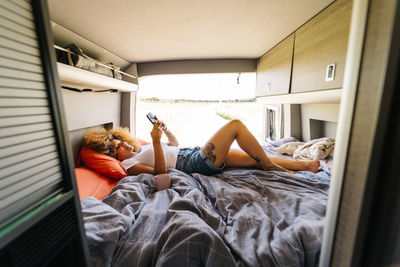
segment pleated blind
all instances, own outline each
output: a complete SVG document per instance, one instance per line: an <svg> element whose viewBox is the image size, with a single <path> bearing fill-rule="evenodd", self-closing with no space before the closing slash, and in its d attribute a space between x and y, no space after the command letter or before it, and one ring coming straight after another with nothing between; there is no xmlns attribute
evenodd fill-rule
<svg viewBox="0 0 400 267"><path fill-rule="evenodd" d="M59 155L57 149L55 134L42 65L31 5L29 1L17 0L0 0L0 7L0 228L11 222L24 213L62 191L63 186Z"/></svg>

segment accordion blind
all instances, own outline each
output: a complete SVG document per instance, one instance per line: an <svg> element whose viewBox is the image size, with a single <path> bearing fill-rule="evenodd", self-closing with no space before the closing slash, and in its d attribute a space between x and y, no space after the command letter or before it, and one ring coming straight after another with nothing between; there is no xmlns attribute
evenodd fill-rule
<svg viewBox="0 0 400 267"><path fill-rule="evenodd" d="M63 183L56 137L45 80L32 10L30 2L21 0L0 0L0 7L0 229L31 209L37 206L63 190Z"/></svg>

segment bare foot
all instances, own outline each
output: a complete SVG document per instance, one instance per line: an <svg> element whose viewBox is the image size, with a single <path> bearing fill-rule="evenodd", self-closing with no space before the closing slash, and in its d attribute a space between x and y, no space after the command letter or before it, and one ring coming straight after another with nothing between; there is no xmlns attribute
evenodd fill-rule
<svg viewBox="0 0 400 267"><path fill-rule="evenodd" d="M305 169L306 171L310 171L314 173L317 173L319 171L320 163L318 160L309 160L311 161L306 161L305 164Z"/></svg>

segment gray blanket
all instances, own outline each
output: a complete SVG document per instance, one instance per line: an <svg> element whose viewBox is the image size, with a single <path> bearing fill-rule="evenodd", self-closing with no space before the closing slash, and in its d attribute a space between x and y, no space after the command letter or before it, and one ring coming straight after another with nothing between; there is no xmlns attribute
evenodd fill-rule
<svg viewBox="0 0 400 267"><path fill-rule="evenodd" d="M330 176L325 173L298 172L294 174L256 170L233 169L214 176L206 176L198 174L189 175L174 169L169 171L172 178L172 189L152 193L152 176L148 174L126 177L119 182L108 197L100 201L92 197L81 199L85 227L94 266L264 266L314 266L318 264Z"/></svg>

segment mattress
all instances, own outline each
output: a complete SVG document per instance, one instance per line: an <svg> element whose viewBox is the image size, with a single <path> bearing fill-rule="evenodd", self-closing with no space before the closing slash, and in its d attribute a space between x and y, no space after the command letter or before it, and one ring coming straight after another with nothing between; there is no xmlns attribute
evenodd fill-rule
<svg viewBox="0 0 400 267"><path fill-rule="evenodd" d="M154 176L147 174L128 176L119 181L108 195L101 200L91 197L82 198L81 202L83 217L93 266L317 266L320 252L330 178L326 172L313 173L302 171L292 174L276 171L266 171L250 169L228 169L217 175L207 176L195 173L190 175L172 168L169 172L172 180L171 188L156 192L151 190ZM272 144L263 148L270 156L277 156Z"/></svg>

